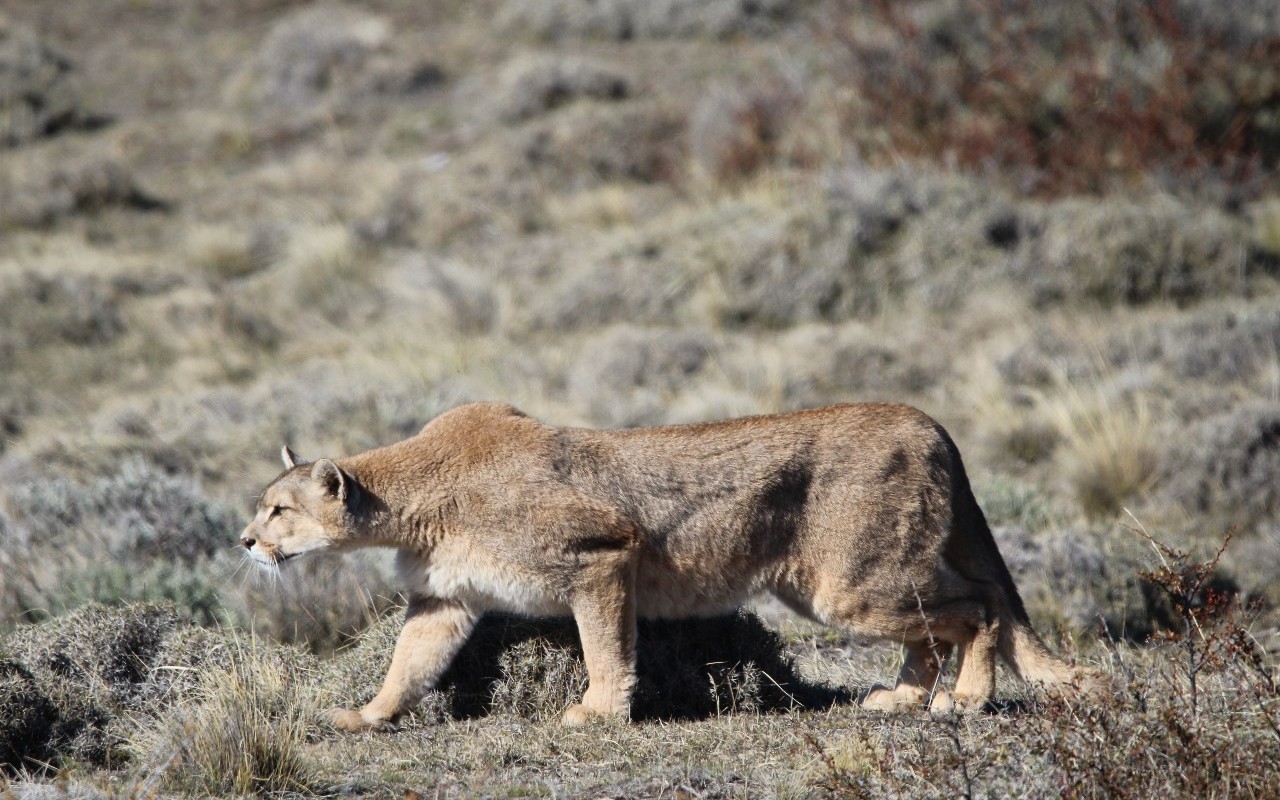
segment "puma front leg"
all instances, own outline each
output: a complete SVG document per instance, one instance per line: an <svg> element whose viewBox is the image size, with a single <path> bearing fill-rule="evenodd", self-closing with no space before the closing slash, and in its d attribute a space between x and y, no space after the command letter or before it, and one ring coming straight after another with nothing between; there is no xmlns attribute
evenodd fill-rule
<svg viewBox="0 0 1280 800"><path fill-rule="evenodd" d="M410 600L404 627L398 637L390 667L382 688L372 701L359 710L338 708L331 711L331 721L336 728L350 732L391 729L398 718L421 699L429 688L434 686L468 638L476 623L478 617L463 604L431 597L421 597Z"/></svg>
<svg viewBox="0 0 1280 800"><path fill-rule="evenodd" d="M600 554L600 560L584 568L582 578L571 602L572 611L578 628L588 675L588 688L581 702L568 707L563 717L564 724L573 726L586 724L596 718L609 716L629 718L631 697L636 682L635 669L636 635L635 578L636 566L632 552L624 550Z"/></svg>

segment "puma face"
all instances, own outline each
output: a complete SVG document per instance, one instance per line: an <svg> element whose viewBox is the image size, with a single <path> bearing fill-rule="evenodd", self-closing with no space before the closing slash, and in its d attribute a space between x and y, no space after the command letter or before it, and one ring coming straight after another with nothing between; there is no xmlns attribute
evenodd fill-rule
<svg viewBox="0 0 1280 800"><path fill-rule="evenodd" d="M306 553L340 548L354 537L354 520L352 512L358 492L354 480L331 460L321 459L312 464L300 461L287 447L282 450L286 471L264 491L258 501L255 517L241 534L240 542L255 561L268 566L277 566Z"/></svg>

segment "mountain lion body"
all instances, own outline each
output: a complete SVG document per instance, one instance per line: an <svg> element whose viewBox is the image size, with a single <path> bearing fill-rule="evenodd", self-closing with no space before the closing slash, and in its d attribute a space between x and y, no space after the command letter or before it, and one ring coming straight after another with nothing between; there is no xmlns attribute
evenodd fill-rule
<svg viewBox="0 0 1280 800"><path fill-rule="evenodd" d="M1036 634L967 481L958 451L942 427L918 410L894 404L860 404L694 425L606 431L546 426L502 404L471 404L444 413L409 440L346 458L303 464L285 448L286 471L265 490L241 542L257 561L274 566L311 550L394 546L409 599L407 618L382 689L363 709L335 711L334 724L348 730L389 727L437 681L485 611L575 617L590 681L582 702L566 710L566 723L582 723L596 715L628 715L634 680L636 616L673 618L719 614L768 591L802 614L831 626L903 643L907 654L895 688L870 690L863 705L889 710L933 702L935 707L978 707L993 696L997 654L1026 680L1048 685L1068 683L1082 674L1050 654ZM955 651L960 669L953 693L935 690L940 666Z"/></svg>

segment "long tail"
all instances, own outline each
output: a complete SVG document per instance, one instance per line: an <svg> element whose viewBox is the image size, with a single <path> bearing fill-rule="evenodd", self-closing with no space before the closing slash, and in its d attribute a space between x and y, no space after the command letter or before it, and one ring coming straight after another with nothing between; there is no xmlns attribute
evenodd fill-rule
<svg viewBox="0 0 1280 800"><path fill-rule="evenodd" d="M968 530L971 536L967 542L956 541L956 547L948 551L948 560L972 579L994 582L998 588L999 635L997 645L1000 656L1022 680L1046 689L1066 689L1074 687L1090 694L1101 694L1112 685L1103 673L1088 668L1072 666L1051 651L1034 629L1014 581L1000 553L987 521L973 494L962 467L959 467L953 490L954 527L958 530ZM959 466L959 453L954 454Z"/></svg>

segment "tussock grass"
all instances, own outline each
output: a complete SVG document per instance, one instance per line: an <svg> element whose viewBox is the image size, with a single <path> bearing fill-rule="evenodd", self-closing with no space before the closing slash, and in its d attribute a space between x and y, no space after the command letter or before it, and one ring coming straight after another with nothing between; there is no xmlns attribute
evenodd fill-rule
<svg viewBox="0 0 1280 800"><path fill-rule="evenodd" d="M186 703L169 708L168 712L143 719L130 739L130 751L149 762L146 770L163 775L164 784L180 791L217 796L256 796L283 792L308 793L314 784L313 770L304 751L309 728L319 714L301 666L296 663L282 663L277 654L255 640L235 639L225 667L203 673L198 687Z"/></svg>
<svg viewBox="0 0 1280 800"><path fill-rule="evenodd" d="M1055 394L1047 399L1047 411L1060 436L1059 458L1077 502L1086 515L1097 517L1114 516L1125 502L1149 489L1157 476L1159 427L1155 413L1144 395L1120 396L1101 385L1086 386L1070 383L1060 383Z"/></svg>

